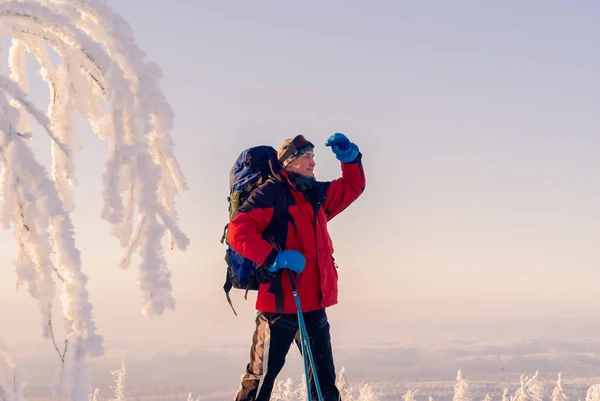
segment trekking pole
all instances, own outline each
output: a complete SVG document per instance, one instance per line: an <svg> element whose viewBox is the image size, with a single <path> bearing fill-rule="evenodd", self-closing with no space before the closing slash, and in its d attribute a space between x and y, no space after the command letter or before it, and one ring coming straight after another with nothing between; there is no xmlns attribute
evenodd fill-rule
<svg viewBox="0 0 600 401"><path fill-rule="evenodd" d="M309 337L306 328L302 313L299 296L297 290L295 280L291 272L288 269L288 273L297 310L300 336L305 372L307 394L307 398L311 397L309 373L308 368L308 363L309 361L312 372L312 374L317 392L319 401L323 401L322 395L320 387L313 357L310 345Z"/></svg>

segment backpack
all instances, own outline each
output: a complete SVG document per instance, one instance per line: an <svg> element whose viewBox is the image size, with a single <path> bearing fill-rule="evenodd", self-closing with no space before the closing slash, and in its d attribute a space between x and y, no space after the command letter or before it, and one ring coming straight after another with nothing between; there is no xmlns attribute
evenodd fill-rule
<svg viewBox="0 0 600 401"><path fill-rule="evenodd" d="M270 146L256 146L243 150L235 161L229 173L229 195L227 199L229 206L229 222L235 217L239 209L255 190L270 179L274 179L274 172L279 166L276 150ZM226 279L223 287L227 300L236 316L238 316L232 304L229 293L232 288L245 290L245 299L247 299L248 291L258 290L260 284L268 282L274 279L274 275L263 269L258 269L255 263L234 250L227 241L227 231L230 224L226 223L220 243L226 243L225 260L227 267ZM286 196L276 196L273 217L274 222L283 221L282 217L287 210L286 203ZM267 229L262 236L267 239ZM273 228L271 223L268 228Z"/></svg>

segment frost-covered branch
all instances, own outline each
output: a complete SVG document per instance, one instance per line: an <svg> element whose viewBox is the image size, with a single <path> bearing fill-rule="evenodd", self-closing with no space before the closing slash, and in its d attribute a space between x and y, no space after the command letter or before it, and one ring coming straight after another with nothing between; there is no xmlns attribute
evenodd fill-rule
<svg viewBox="0 0 600 401"><path fill-rule="evenodd" d="M25 383L23 374L18 364L18 361L13 352L4 342L0 337L0 363L2 360L6 364L11 375L11 382L5 382L0 375L0 399L3 399L7 401L25 401L24 392Z"/></svg>
<svg viewBox="0 0 600 401"><path fill-rule="evenodd" d="M14 57L15 72L22 69L19 55L25 49L31 53L41 66L42 76L48 84L51 94L48 113L56 144L69 144L70 150L77 151L79 147L74 134L72 116L76 112L89 121L94 131L100 138L109 140L109 148L103 180L104 184L102 217L114 225L113 232L127 250L123 260L127 263L136 251L140 257L140 285L144 301L143 310L146 315L162 314L165 309L174 307L174 300L171 295L170 274L163 259L162 235L168 234L172 244L185 250L189 241L178 225L173 195L186 189L185 181L173 153L173 145L170 135L175 117L160 88L161 73L159 67L145 59L145 54L136 46L129 25L102 2L75 0L54 0L49 2L41 1L0 2L0 31L18 39ZM53 145L53 177L65 209L70 212L75 208L70 188L77 183L73 155L66 152L57 152L57 145ZM41 44L49 44L62 58L58 68L54 68ZM132 235L132 227L136 221L140 224L145 221L150 222L143 231L147 238L140 240ZM110 113L106 114L98 104L99 99L108 105ZM122 197L124 193L129 197L127 208L123 204Z"/></svg>
<svg viewBox="0 0 600 401"><path fill-rule="evenodd" d="M46 115L28 100L26 93L22 91L18 84L6 76L0 75L0 90L8 94L22 107L37 120L38 123L43 126L53 141L64 153L68 154L68 147L58 139L50 127L50 121ZM8 130L17 130L19 118L19 112L15 110L6 110L3 112L13 114L4 121L8 124ZM9 105L5 96L2 107L5 108Z"/></svg>
<svg viewBox="0 0 600 401"><path fill-rule="evenodd" d="M143 301L142 310L148 316L159 315L176 305L171 293L171 275L164 256L163 239L168 236L172 245L184 251L190 242L179 227L174 199L176 194L188 188L175 158L170 133L173 128L174 115L160 88L161 72L136 45L129 25L102 1L74 0L0 0L0 33L12 37L8 58L9 76L0 74L0 224L5 230L13 226L16 245L15 263L18 287L24 285L39 304L43 336L52 340L63 366L61 389L73 400L88 398L90 392L85 363L86 356L98 356L103 354L102 338L97 334L87 290L87 277L83 272L80 253L75 244L75 231L69 214L76 208L72 188L77 185L75 157L80 148L74 123L76 114L89 122L94 133L108 144L103 183L101 216L113 226L111 230L125 249L122 266L127 268L135 253L139 254L140 286ZM28 99L27 52L39 65L39 73L51 93L45 113ZM30 118L43 127L51 139L51 172L38 162L30 146ZM64 350L60 350L53 333L52 312L58 294L66 329Z"/></svg>
<svg viewBox="0 0 600 401"><path fill-rule="evenodd" d="M64 345L62 352L59 348L55 337L53 325L51 316L49 317L48 324L48 329L50 333L51 339L53 343L55 349L61 361L61 365L64 367L65 357L67 350L68 344L67 340L65 340ZM50 316L51 315L51 311L49 311L49 316Z"/></svg>

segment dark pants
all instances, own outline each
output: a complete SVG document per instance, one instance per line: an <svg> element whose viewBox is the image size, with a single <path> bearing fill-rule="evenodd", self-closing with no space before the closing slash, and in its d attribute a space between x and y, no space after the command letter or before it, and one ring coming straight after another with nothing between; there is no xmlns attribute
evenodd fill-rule
<svg viewBox="0 0 600 401"><path fill-rule="evenodd" d="M269 401L271 394L277 376L284 365L286 356L293 340L301 348L298 326L297 314L278 314L262 312L258 312L250 355L250 362L247 367L245 375L242 380L241 387L235 399L237 401ZM303 315L322 395L324 401L340 401L339 392L335 385L336 377L330 337L330 327L325 310L319 310L304 313ZM313 371L309 370L311 389L311 400L317 401L318 397L314 384Z"/></svg>

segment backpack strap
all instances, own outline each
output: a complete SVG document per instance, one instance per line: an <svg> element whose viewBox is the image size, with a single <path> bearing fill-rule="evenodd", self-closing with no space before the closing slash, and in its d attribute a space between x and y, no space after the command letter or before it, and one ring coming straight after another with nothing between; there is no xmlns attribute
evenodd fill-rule
<svg viewBox="0 0 600 401"><path fill-rule="evenodd" d="M277 278L272 280L271 284L269 288L269 292L274 293L275 297L276 305L276 313L283 313L284 309L283 296L282 279L283 281L283 272L280 271ZM282 197L283 199L283 208L281 212L278 216L280 216L280 220L285 224L288 222L290 222L297 236L299 237L299 233L296 225L294 217L289 213L287 206L287 198L289 191L284 187L284 193ZM287 272L297 278L297 274L290 271ZM281 247L279 250L282 251Z"/></svg>
<svg viewBox="0 0 600 401"><path fill-rule="evenodd" d="M226 239L227 231L229 224L228 222L224 227L223 233L220 241L222 245L224 243Z"/></svg>
<svg viewBox="0 0 600 401"><path fill-rule="evenodd" d="M285 185L280 183L281 192L276 195L272 220L274 222L280 227L283 226L286 233L286 235L281 239L283 243L277 243L275 238L271 237L271 244L279 251L285 249L285 242L287 238L287 222L291 222L295 229L295 222L288 210L288 198L289 192ZM276 277L272 280L268 291L274 294L276 306L276 312L281 314L284 310L284 301L282 283L282 275L280 271Z"/></svg>
<svg viewBox="0 0 600 401"><path fill-rule="evenodd" d="M223 288L225 292L227 301L232 309L235 316L237 316L237 313L232 303L229 293L233 286L229 277L229 273L226 273L226 280L224 285Z"/></svg>

